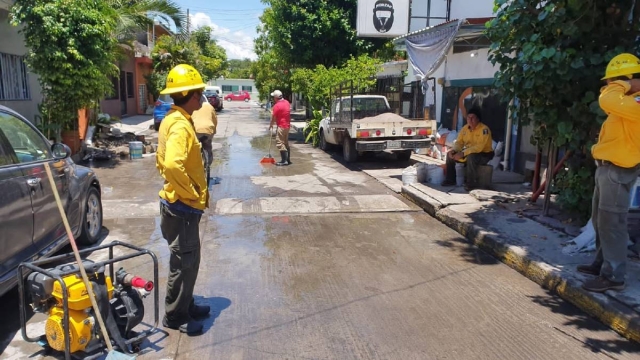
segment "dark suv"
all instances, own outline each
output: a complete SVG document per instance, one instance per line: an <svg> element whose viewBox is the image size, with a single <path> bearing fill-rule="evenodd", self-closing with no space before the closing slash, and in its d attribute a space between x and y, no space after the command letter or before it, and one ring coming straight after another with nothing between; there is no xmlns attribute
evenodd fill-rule
<svg viewBox="0 0 640 360"><path fill-rule="evenodd" d="M214 90L205 90L204 94L206 97L209 103L214 107L216 111L220 112L223 108L223 102L218 93Z"/></svg>
<svg viewBox="0 0 640 360"><path fill-rule="evenodd" d="M49 164L72 230L78 242L84 244L94 244L100 239L103 217L101 201L100 185L95 174L91 169L77 165L69 158L70 150L65 144L52 144L31 124L17 113L4 106L0 107L0 296L17 284L16 269L22 261L29 261L52 254L63 247L69 242L44 165Z"/></svg>

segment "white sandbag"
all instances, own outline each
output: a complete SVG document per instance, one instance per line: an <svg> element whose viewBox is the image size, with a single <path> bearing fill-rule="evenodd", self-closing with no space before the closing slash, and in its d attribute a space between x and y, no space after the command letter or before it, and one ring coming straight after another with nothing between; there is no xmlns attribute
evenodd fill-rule
<svg viewBox="0 0 640 360"><path fill-rule="evenodd" d="M417 183L418 179L417 180L418 174L417 169L416 167L412 165L404 169L402 173L402 179L403 185L409 185Z"/></svg>
<svg viewBox="0 0 640 360"><path fill-rule="evenodd" d="M564 247L562 250L564 254L576 254L582 252L586 252L595 250L595 240L596 236L594 227L591 218L586 225L581 228L581 234L566 243L568 246Z"/></svg>
<svg viewBox="0 0 640 360"><path fill-rule="evenodd" d="M433 164L428 164L426 168L426 177L427 177L426 181L431 184L440 185L444 180L444 170L441 166Z"/></svg>

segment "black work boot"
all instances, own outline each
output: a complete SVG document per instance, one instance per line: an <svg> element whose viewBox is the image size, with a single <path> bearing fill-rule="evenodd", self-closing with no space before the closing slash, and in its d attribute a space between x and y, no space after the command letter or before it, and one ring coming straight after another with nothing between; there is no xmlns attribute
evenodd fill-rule
<svg viewBox="0 0 640 360"><path fill-rule="evenodd" d="M279 166L285 166L289 165L288 158L288 151L284 150L286 151L280 151L281 157L282 158L281 162L277 162L276 165Z"/></svg>
<svg viewBox="0 0 640 360"><path fill-rule="evenodd" d="M290 148L291 147L287 146L287 161L290 166L292 163L290 158L291 154Z"/></svg>
<svg viewBox="0 0 640 360"><path fill-rule="evenodd" d="M600 275L601 265L595 264L591 264L587 265L581 265L577 266L577 271L586 274L595 276L599 276Z"/></svg>

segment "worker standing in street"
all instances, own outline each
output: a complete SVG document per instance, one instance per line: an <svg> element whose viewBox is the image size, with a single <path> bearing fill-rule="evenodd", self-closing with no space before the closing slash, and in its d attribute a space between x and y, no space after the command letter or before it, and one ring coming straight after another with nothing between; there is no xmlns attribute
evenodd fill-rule
<svg viewBox="0 0 640 360"><path fill-rule="evenodd" d="M627 244L629 239L627 218L630 204L630 190L640 174L640 79L634 78L640 74L640 59L631 54L620 54L612 59L607 66L605 75L602 79L608 84L602 88L599 100L600 107L608 116L601 128L598 141L592 148L592 155L596 161L595 186L592 204L592 221L596 234L597 254L592 264L578 266L578 271L598 277L584 283L583 288L588 291L601 292L624 289L627 257Z"/></svg>
<svg viewBox="0 0 640 360"><path fill-rule="evenodd" d="M160 223L161 231L170 248L169 272L165 302L165 315L163 319L163 326L185 333L194 334L202 332L203 324L196 320L208 316L211 307L194 304L193 294L199 268L201 247L199 232L199 222L208 204L209 196L201 152L201 145L198 139L191 115L202 107L204 86L200 73L191 66L182 64L173 68L167 76L166 87L160 94L170 94L174 103L160 125L156 161L156 165L165 182L159 193L161 218Z"/></svg>
<svg viewBox="0 0 640 360"><path fill-rule="evenodd" d="M290 148L288 140L291 118L290 112L291 110L291 105L287 100L283 98L283 94L280 90L276 90L270 94L274 98L274 103L269 131L271 131L274 125L277 125L277 132L276 145L281 155L282 161L275 164L278 166L284 166L291 165L290 154Z"/></svg>
<svg viewBox="0 0 640 360"><path fill-rule="evenodd" d="M476 189L478 181L478 170L481 165L486 165L494 157L494 153L492 145L492 136L489 127L482 122L480 109L473 108L468 111L466 119L468 123L461 130L453 147L447 154L446 165L446 180L440 185L445 186L456 186L456 163L466 163L465 170L465 189L468 191Z"/></svg>
<svg viewBox="0 0 640 360"><path fill-rule="evenodd" d="M212 145L213 136L216 134L217 124L218 123L217 114L213 106L207 101L206 103L203 98L203 103L201 108L193 112L192 116L197 136L201 141L204 149L208 155L208 163L204 166L209 167L213 158Z"/></svg>

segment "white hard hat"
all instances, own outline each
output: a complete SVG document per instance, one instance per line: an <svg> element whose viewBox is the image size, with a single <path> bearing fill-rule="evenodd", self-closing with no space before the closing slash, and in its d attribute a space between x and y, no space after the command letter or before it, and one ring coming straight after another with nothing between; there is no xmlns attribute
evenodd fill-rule
<svg viewBox="0 0 640 360"><path fill-rule="evenodd" d="M272 98L273 97L275 97L282 98L283 96L282 92L280 90L276 90L271 93Z"/></svg>

